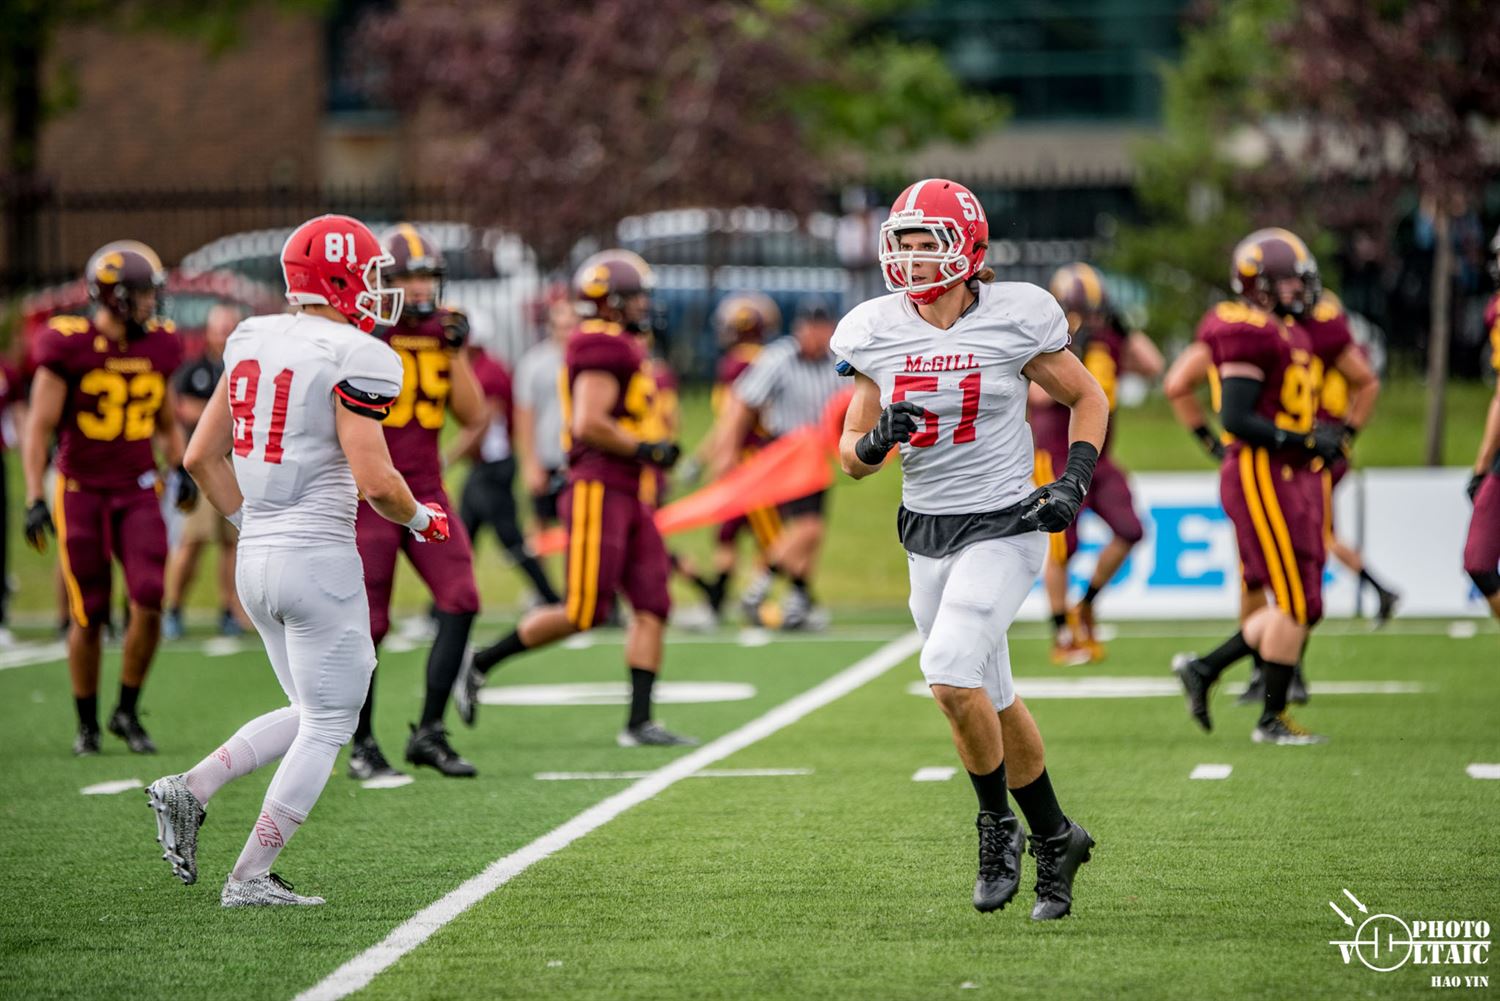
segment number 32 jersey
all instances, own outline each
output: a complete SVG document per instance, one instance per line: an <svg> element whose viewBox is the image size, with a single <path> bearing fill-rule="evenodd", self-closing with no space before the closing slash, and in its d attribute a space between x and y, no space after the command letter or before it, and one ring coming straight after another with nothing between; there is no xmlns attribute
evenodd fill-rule
<svg viewBox="0 0 1500 1001"><path fill-rule="evenodd" d="M337 436L335 387L345 383L364 396L392 401L402 393L403 362L389 346L354 327L304 313L257 316L241 322L225 347L225 375L233 428L233 466L244 500L241 542L263 545L303 546L326 543L355 543L357 488Z"/></svg>
<svg viewBox="0 0 1500 1001"><path fill-rule="evenodd" d="M901 447L903 507L918 514L972 514L998 511L1016 504L1033 490L1033 442L1025 414L1029 382L1021 371L1036 355L1065 349L1069 342L1067 320L1049 292L1027 282L977 283L977 301L949 330L941 330L922 319L904 292L868 300L844 316L830 344L836 357L879 385L881 406L906 399L925 409L915 436Z"/></svg>
<svg viewBox="0 0 1500 1001"><path fill-rule="evenodd" d="M133 340L114 340L99 332L85 316L54 316L36 341L36 364L54 373L67 384L67 395L58 429L58 472L87 490L118 491L149 486L157 473L152 441L159 412L164 403L168 379L183 359L179 341L168 325L153 321L142 336Z"/></svg>

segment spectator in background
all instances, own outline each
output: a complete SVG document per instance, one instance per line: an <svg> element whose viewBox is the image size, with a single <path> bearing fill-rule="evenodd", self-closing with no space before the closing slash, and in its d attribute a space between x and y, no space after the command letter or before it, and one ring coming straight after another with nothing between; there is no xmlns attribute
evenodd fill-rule
<svg viewBox="0 0 1500 1001"><path fill-rule="evenodd" d="M535 555L531 552L519 528L513 486L516 464L512 449L513 381L504 365L477 346L470 345L470 360L484 397L487 419L471 428L463 428L447 454L445 466L464 458L472 459L472 468L465 482L460 503L460 516L474 546L478 545L481 528L492 528L507 559L528 578L540 604L560 604L560 600Z"/></svg>
<svg viewBox="0 0 1500 1001"><path fill-rule="evenodd" d="M769 343L734 383L725 408L715 426L710 473L714 479L729 471L739 458L741 442L757 421L774 438L818 422L841 384L829 346L836 323L831 309L823 299L806 299L799 305L791 335ZM825 530L825 491L781 504L782 531L767 556L769 565L742 595L741 607L750 625L765 625L761 611L777 576L785 576L792 586L782 608L780 626L785 629L821 628L826 619L815 607L811 586Z"/></svg>
<svg viewBox="0 0 1500 1001"><path fill-rule="evenodd" d="M210 544L218 546L217 583L220 611L218 628L221 636L239 636L244 632L246 619L235 586L236 529L208 504L199 504L192 513L178 519L176 543L170 553L165 574L163 636L171 641L184 635L183 600L194 578L203 548ZM224 371L223 354L225 343L244 315L236 307L220 303L210 309L206 322L204 354L180 367L173 378L177 403L176 419L190 439Z"/></svg>
<svg viewBox="0 0 1500 1001"><path fill-rule="evenodd" d="M563 287L548 291L546 311L547 337L524 353L517 366L514 391L514 442L525 488L531 498L536 517L543 526L556 525L558 498L566 482L565 472L566 458L562 445L562 409L559 389L564 347L579 321L578 313Z"/></svg>

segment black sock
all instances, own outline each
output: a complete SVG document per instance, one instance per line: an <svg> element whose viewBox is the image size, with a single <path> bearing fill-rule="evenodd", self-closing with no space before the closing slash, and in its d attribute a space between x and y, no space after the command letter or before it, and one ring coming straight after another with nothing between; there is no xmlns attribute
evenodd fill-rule
<svg viewBox="0 0 1500 1001"><path fill-rule="evenodd" d="M1294 670L1294 665L1262 661L1261 665L1264 675L1266 685L1264 708L1260 721L1262 724L1267 723L1282 713L1286 709L1288 692Z"/></svg>
<svg viewBox="0 0 1500 1001"><path fill-rule="evenodd" d="M1007 797L1007 793L1004 761L1002 760L996 770L988 774L980 775L970 772L969 776L977 796L980 811L994 813L1003 816L1013 815Z"/></svg>
<svg viewBox="0 0 1500 1001"><path fill-rule="evenodd" d="M1059 612L1052 615L1052 622L1054 626L1054 631L1057 632L1062 630L1066 626L1067 618L1066 612Z"/></svg>
<svg viewBox="0 0 1500 1001"><path fill-rule="evenodd" d="M75 697L75 706L81 728L82 727L94 730L99 730L97 702L97 695L88 695L90 696Z"/></svg>
<svg viewBox="0 0 1500 1001"><path fill-rule="evenodd" d="M428 657L426 672L426 690L420 722L420 726L441 722L459 672L474 617L474 613L448 613L439 611L437 615L438 630Z"/></svg>
<svg viewBox="0 0 1500 1001"><path fill-rule="evenodd" d="M811 596L806 578L802 576L789 576L788 579L795 590L811 601Z"/></svg>
<svg viewBox="0 0 1500 1001"><path fill-rule="evenodd" d="M652 703L652 690L657 676L655 672L640 668L632 667L629 670L632 690L628 727L635 728L649 721L651 717Z"/></svg>
<svg viewBox="0 0 1500 1001"><path fill-rule="evenodd" d="M1237 661L1253 652L1245 640L1242 632L1237 632L1214 650L1198 658L1199 662L1209 668L1207 678L1211 681L1218 678L1227 668Z"/></svg>
<svg viewBox="0 0 1500 1001"><path fill-rule="evenodd" d="M366 697L360 709L356 728L352 737L352 742L359 742L372 736L373 701L376 676L376 671L372 670Z"/></svg>
<svg viewBox="0 0 1500 1001"><path fill-rule="evenodd" d="M1091 583L1088 586L1082 599L1081 604L1088 605L1092 605L1100 592L1102 585L1095 585Z"/></svg>
<svg viewBox="0 0 1500 1001"><path fill-rule="evenodd" d="M1057 801L1045 767L1034 781L1024 786L1011 789L1010 793L1025 816L1031 834L1045 838L1057 835L1065 829L1067 821Z"/></svg>
<svg viewBox="0 0 1500 1001"><path fill-rule="evenodd" d="M482 673L486 674L498 663L527 649L520 637L518 630L514 630L494 644L475 652L474 665Z"/></svg>
<svg viewBox="0 0 1500 1001"><path fill-rule="evenodd" d="M705 594L706 599L716 613L723 604L730 575L727 571L718 573L709 584Z"/></svg>
<svg viewBox="0 0 1500 1001"><path fill-rule="evenodd" d="M128 686L122 682L120 686L117 710L132 716L136 714L138 701L141 689L137 687Z"/></svg>
<svg viewBox="0 0 1500 1001"><path fill-rule="evenodd" d="M1369 573L1367 569L1362 569L1359 574L1361 581L1369 585L1379 593L1389 593L1389 591Z"/></svg>

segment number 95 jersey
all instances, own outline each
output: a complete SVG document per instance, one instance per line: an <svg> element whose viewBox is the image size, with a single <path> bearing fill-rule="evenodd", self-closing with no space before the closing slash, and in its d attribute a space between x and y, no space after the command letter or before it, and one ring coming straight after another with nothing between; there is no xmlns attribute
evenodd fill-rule
<svg viewBox="0 0 1500 1001"><path fill-rule="evenodd" d="M57 467L63 476L85 488L109 491L138 488L157 471L152 442L169 377L183 360L179 339L166 323L152 321L141 338L114 341L98 331L85 316L53 316L37 340L35 357L37 366L53 372L67 384L67 395L58 429Z"/></svg>
<svg viewBox="0 0 1500 1001"><path fill-rule="evenodd" d="M1208 346L1216 370L1233 363L1243 363L1258 369L1263 375L1262 389L1254 411L1295 435L1307 435L1313 430L1320 393L1323 369L1307 332L1300 325L1284 322L1280 317L1244 303L1234 301L1219 303L1202 318L1196 337ZM1309 463L1311 454L1298 444L1283 448L1275 457L1290 465L1301 466ZM1240 442L1230 442L1230 451L1236 455Z"/></svg>
<svg viewBox="0 0 1500 1001"><path fill-rule="evenodd" d="M911 441L901 445L903 507L918 514L975 514L1002 510L1020 501L1033 490L1033 441L1025 416L1029 382L1021 371L1036 355L1065 349L1069 342L1068 323L1056 300L1044 289L1026 282L977 283L977 301L946 331L923 320L905 292L882 296L855 307L839 324L831 344L835 356L879 385L881 407L905 399L925 408Z"/></svg>
<svg viewBox="0 0 1500 1001"><path fill-rule="evenodd" d="M336 393L350 400L351 408L363 406L378 420L402 392L404 364L390 347L353 326L302 313L252 317L242 322L226 342L225 357L228 403L233 421L233 466L244 500L241 543L296 546L327 543L354 543L358 492L336 431Z"/></svg>

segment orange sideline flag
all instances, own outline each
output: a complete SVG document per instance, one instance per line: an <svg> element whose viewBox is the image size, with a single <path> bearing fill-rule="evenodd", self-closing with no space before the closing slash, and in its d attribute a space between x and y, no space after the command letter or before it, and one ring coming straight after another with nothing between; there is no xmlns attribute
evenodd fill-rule
<svg viewBox="0 0 1500 1001"><path fill-rule="evenodd" d="M751 510L773 506L830 488L833 479L828 459L835 453L852 390L846 390L833 397L820 421L777 439L717 481L660 509L655 516L656 525L664 536L733 519ZM539 534L534 545L539 556L559 552L566 548L566 532L559 526Z"/></svg>

